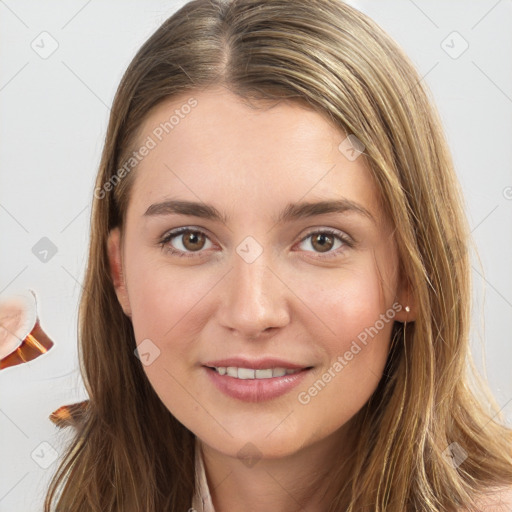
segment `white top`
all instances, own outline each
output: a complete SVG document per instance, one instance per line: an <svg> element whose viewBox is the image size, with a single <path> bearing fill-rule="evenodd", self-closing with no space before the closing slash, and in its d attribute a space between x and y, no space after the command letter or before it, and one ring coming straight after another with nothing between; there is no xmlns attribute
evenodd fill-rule
<svg viewBox="0 0 512 512"><path fill-rule="evenodd" d="M215 512L212 502L209 490L204 467L202 451L200 445L200 443L196 436L195 451L195 468L196 492L192 501L192 509L188 512Z"/></svg>

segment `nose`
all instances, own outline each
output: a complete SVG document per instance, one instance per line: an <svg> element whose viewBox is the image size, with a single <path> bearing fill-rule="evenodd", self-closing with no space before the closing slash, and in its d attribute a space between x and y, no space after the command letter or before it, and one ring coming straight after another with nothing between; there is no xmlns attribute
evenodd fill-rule
<svg viewBox="0 0 512 512"><path fill-rule="evenodd" d="M285 326L289 323L288 301L287 294L291 292L270 266L271 263L264 252L254 261L249 263L235 253L233 257L233 267L223 280L222 297L218 312L219 321L223 327L230 330L232 334L250 340L259 339L268 335Z"/></svg>

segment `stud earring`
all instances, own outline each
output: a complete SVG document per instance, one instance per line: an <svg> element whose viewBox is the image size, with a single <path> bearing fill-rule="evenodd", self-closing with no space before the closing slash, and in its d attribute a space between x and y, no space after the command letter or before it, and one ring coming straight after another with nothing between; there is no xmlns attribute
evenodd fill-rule
<svg viewBox="0 0 512 512"><path fill-rule="evenodd" d="M408 314L411 310L409 306L405 306L405 310Z"/></svg>

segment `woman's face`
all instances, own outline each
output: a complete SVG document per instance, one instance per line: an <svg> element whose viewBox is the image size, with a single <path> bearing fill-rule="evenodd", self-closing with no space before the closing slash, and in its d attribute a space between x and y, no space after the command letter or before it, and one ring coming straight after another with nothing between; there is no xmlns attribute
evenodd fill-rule
<svg viewBox="0 0 512 512"><path fill-rule="evenodd" d="M239 456L249 446L262 457L281 457L332 437L365 405L381 378L388 353L393 322L405 320L407 300L400 286L397 254L390 221L379 207L379 194L363 159L350 145L345 134L319 114L296 103L281 102L270 108L250 108L225 89L218 88L182 96L157 107L145 121L139 140L135 175L121 243L117 229L110 234L109 253L118 297L126 314L130 316L144 369L157 394L175 417L209 446L229 456Z"/></svg>

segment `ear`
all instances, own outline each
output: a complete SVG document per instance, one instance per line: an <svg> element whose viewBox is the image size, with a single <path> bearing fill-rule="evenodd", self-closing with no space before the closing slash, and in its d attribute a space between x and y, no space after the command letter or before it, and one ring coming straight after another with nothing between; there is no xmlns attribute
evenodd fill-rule
<svg viewBox="0 0 512 512"><path fill-rule="evenodd" d="M401 277L395 300L401 307L397 312L394 319L399 322L412 322L416 320L417 314L417 307L414 295L412 291L412 286L408 279ZM405 310L408 306L409 311Z"/></svg>
<svg viewBox="0 0 512 512"><path fill-rule="evenodd" d="M107 244L108 257L110 266L110 271L116 294L119 302L125 314L129 317L131 317L131 312L123 269L121 238L121 233L119 228L113 228L109 234Z"/></svg>

